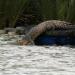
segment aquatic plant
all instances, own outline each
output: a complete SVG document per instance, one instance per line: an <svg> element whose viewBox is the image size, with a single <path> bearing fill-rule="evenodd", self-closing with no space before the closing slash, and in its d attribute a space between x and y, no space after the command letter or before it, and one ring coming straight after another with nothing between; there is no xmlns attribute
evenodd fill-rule
<svg viewBox="0 0 75 75"><path fill-rule="evenodd" d="M0 0L0 28L4 28L4 26L8 26L9 25L11 27L13 27L19 15L23 12L23 8L24 8L27 1L28 0Z"/></svg>

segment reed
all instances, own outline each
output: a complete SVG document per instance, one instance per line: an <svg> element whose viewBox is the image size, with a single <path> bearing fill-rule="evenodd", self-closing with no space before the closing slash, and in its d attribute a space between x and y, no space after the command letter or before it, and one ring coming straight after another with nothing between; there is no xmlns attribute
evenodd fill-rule
<svg viewBox="0 0 75 75"><path fill-rule="evenodd" d="M7 24L5 23L9 24L10 27L13 27L17 19L20 14L21 12L22 14L22 11L27 1L28 0L0 0L0 28L2 28Z"/></svg>
<svg viewBox="0 0 75 75"><path fill-rule="evenodd" d="M68 21L74 23L75 23L75 0L37 0L38 4L39 4L39 8L37 8L41 11L39 11L44 21L45 20L55 19Z"/></svg>
<svg viewBox="0 0 75 75"><path fill-rule="evenodd" d="M11 27L14 27L15 23L18 18L21 13L22 15L22 12L29 8L29 4L28 6L27 3L31 3L34 2L35 9L37 9L36 13L41 15L39 16L41 17L43 21L48 20L56 19L59 20L63 20L71 22L75 24L75 0L34 0L36 1L32 0L0 0L0 28L3 28L8 25Z"/></svg>

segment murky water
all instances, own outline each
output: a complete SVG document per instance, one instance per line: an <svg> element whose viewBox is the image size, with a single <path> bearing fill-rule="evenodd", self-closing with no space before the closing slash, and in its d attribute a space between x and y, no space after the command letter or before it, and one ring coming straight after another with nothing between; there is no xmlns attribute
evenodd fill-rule
<svg viewBox="0 0 75 75"><path fill-rule="evenodd" d="M1 35L0 38L0 75L75 75L75 48L63 46L43 46L45 47L37 46L21 46L15 44L17 43L15 43L18 38L20 37L16 36L13 36L15 37L5 35Z"/></svg>

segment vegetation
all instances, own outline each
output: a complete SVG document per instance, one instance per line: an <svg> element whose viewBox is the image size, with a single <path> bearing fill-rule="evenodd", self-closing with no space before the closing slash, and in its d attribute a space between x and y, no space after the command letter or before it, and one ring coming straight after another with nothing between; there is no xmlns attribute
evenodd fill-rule
<svg viewBox="0 0 75 75"><path fill-rule="evenodd" d="M0 28L3 28L4 26L9 24L10 27L14 27L12 26L16 23L15 22L19 15L22 11L24 7L26 2L28 1L26 0L0 0Z"/></svg>
<svg viewBox="0 0 75 75"><path fill-rule="evenodd" d="M14 26L16 22L16 21L20 20L18 18L22 19L22 21L26 21L26 17L27 19L28 20L32 20L28 22L31 22L31 24L36 24L41 21L53 19L65 20L70 22L75 23L75 0L0 0L0 28L3 28L8 26L10 27L14 27ZM29 15L29 17L25 16L23 15Z"/></svg>

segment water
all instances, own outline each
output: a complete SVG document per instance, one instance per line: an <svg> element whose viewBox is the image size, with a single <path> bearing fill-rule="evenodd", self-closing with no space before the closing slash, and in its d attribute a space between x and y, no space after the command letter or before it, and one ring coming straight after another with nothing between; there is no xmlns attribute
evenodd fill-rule
<svg viewBox="0 0 75 75"><path fill-rule="evenodd" d="M15 36L1 35L0 38L0 75L75 75L75 48L73 48L69 46L22 46L16 45L16 40L19 39L19 36Z"/></svg>
<svg viewBox="0 0 75 75"><path fill-rule="evenodd" d="M54 36L50 35L52 36L44 34L39 36L34 40L36 45L55 45L53 44L60 45L75 45L75 37L62 35L63 36L59 35L61 36Z"/></svg>

